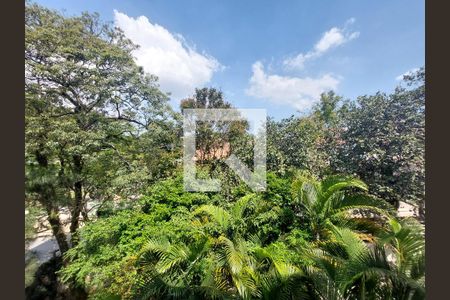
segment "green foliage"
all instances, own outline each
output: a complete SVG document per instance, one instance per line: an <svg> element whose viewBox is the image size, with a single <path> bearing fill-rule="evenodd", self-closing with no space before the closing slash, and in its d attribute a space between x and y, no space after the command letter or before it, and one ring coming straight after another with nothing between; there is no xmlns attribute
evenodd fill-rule
<svg viewBox="0 0 450 300"><path fill-rule="evenodd" d="M221 158L221 156L226 155L228 151L233 152L233 148L237 147L236 142L241 142L247 136L246 131L249 127L248 121L234 121L230 122L218 121L198 121L196 124L196 157L200 163L210 162L217 158ZM225 100L222 92L214 88L203 88L201 89L196 89L193 97L181 101L180 106L181 110L188 109L232 109L233 107L231 103Z"/></svg>
<svg viewBox="0 0 450 300"><path fill-rule="evenodd" d="M322 122L314 116L299 118L293 116L287 119L284 119L279 122L269 119L267 127L268 151L268 166L269 170L276 171L285 171L289 168L294 168L307 170L315 174L323 174L327 172L328 164L328 158L322 147L324 136L322 128Z"/></svg>
<svg viewBox="0 0 450 300"><path fill-rule="evenodd" d="M368 190L366 184L360 180L351 177L339 176L330 176L321 181L315 179L309 175L304 173L299 173L292 184L292 198L295 205L295 209L298 213L302 222L308 223L308 229L315 239L319 240L328 238L335 226L348 226L350 220L354 218L355 210L364 210L382 216L389 216L390 207L385 201L373 197L364 193ZM358 191L349 193L348 189Z"/></svg>
<svg viewBox="0 0 450 300"><path fill-rule="evenodd" d="M174 178L171 178L158 182L150 187L145 194L140 200L142 207L142 211L147 213L154 210L163 210L165 209L171 211L179 206L183 206L189 209L196 206L209 202L209 196L202 193L193 193L184 191L183 186L183 179L181 175Z"/></svg>
<svg viewBox="0 0 450 300"><path fill-rule="evenodd" d="M197 223L200 234L190 240L189 244L177 242L171 242L166 239L160 240L151 239L143 249L138 262L140 273L138 282L135 288L135 298L142 299L156 297L160 299L186 299L195 298L208 299L212 298L227 299L239 295L239 298L248 299L263 296L267 299L270 294L274 294L280 286L284 284L288 276L301 272L294 266L289 264L290 252L281 244L274 244L267 247L261 247L257 239L249 240L244 240L234 233L232 237L226 233L231 225L230 221L240 215L242 211L242 205L249 199L241 199L242 204L237 202L230 213L210 206L198 210L194 215L206 212L219 227L222 234L215 236L205 232L205 223Z"/></svg>
<svg viewBox="0 0 450 300"><path fill-rule="evenodd" d="M281 178L271 173L269 177L268 191L256 194L250 193L228 204L214 205L208 196L201 205L195 202L198 193L182 193L182 181L179 177L158 182L149 188L142 201L151 204L146 212L124 211L87 225L81 231L79 244L66 254L69 264L61 272L65 281L74 281L89 291L91 296L100 298L109 295L142 299L154 298L163 299L227 299L235 297L245 299L282 299L286 297L314 299L325 292L343 296L354 291L360 282L350 275L359 272L371 272L360 269L371 264L372 253L362 241L359 232L349 228L347 222L357 217L343 213L358 207L388 216L387 206L352 189L366 190L367 186L361 181L350 177L334 176L319 182L303 173L294 178L291 190L288 178ZM391 218L390 225L379 236L379 245L391 245L392 249L399 249L398 256L408 258L408 268L396 265L397 276L423 276L418 252L421 248L413 247L419 239L419 235L414 235L414 242L409 242L405 236L413 232ZM302 207L303 214L290 214L287 227L283 215L291 205ZM392 263L383 262L387 273L392 271ZM296 222L309 222L304 231ZM410 293L416 293L417 288L408 283ZM367 278L365 285L375 281ZM408 253L415 253L411 259Z"/></svg>
<svg viewBox="0 0 450 300"><path fill-rule="evenodd" d="M33 256L29 257L28 257L25 262L25 288L26 288L32 284L35 278L34 274L35 274L39 267L39 263L37 258Z"/></svg>
<svg viewBox="0 0 450 300"><path fill-rule="evenodd" d="M425 212L424 191L424 70L405 77L405 86L399 86L392 95L381 94L359 97L356 102L345 101L333 92L324 93L309 115L276 121L269 118L267 125L267 191L254 193L224 162L225 157L215 157L214 153L228 145L229 151L251 166L253 159L253 137L246 122L199 122L197 128L198 178L214 177L221 181L221 191L216 193L184 192L181 172L182 138L181 114L173 112L168 105L168 97L159 90L156 77L145 73L134 61L131 53L137 48L120 30L102 22L97 14L84 13L80 16L68 17L35 4L27 4L25 28L26 168L26 238L31 237L37 216L45 212L63 254L63 267L57 275L72 288L87 292L91 299L421 299L425 297L424 228L417 220L397 220L390 204L403 200L419 204L422 218ZM181 108L233 108L219 89L201 87L192 97L181 101ZM70 248L59 218L60 207L68 207L71 215L71 243ZM101 203L94 221L88 218L86 202L93 199ZM32 260L27 269L31 272L36 266ZM80 229L79 215L86 225Z"/></svg>
<svg viewBox="0 0 450 300"><path fill-rule="evenodd" d="M101 21L98 14L84 13L80 16L68 17L35 4L27 4L25 14L25 53L26 165L26 192L29 199L38 200L49 216L53 232L63 253L68 246L58 216L60 205L69 208L71 216L70 230L72 234L72 243L75 244L80 215L87 221L85 206L87 198L94 198L101 201L112 200L116 195L127 196L138 194L151 178L150 173L141 167L143 163L138 137L143 129L161 127L172 115L167 96L158 89L157 78L145 73L135 62L131 52L137 48L119 29ZM159 148L161 144L152 144L153 148Z"/></svg>
<svg viewBox="0 0 450 300"><path fill-rule="evenodd" d="M33 203L29 203L26 207L25 212L25 239L26 241L33 238L35 236L36 230L35 225L37 224L39 217L41 217L44 213L39 205Z"/></svg>
<svg viewBox="0 0 450 300"><path fill-rule="evenodd" d="M339 103L342 101L342 97L337 95L332 91L327 92L321 95L319 103L315 106L315 113L324 124L328 127L334 126L338 120L338 116L337 112Z"/></svg>
<svg viewBox="0 0 450 300"><path fill-rule="evenodd" d="M368 183L373 193L394 203L400 201L415 202L424 207L425 161L425 85L424 78L425 70L421 69L413 76L405 78L410 88L398 87L393 94L389 95L378 93L372 96L363 96L358 98L356 103L349 103L342 110L341 127L340 132L336 138L336 153L333 164L337 172L344 172L357 175Z"/></svg>
<svg viewBox="0 0 450 300"><path fill-rule="evenodd" d="M170 222L162 221L160 216L161 212L157 211L153 214L148 214L132 211L122 211L112 216L100 219L83 227L80 233L80 242L66 253L66 258L72 262L61 271L62 279L67 282L73 282L89 291L92 296L101 297L108 295L127 295L129 289L136 279L136 271L134 267L134 262L139 251L150 238L165 237L171 237L185 239L190 227L187 221L176 217L177 213L183 215L182 211L171 212L172 218L176 221Z"/></svg>

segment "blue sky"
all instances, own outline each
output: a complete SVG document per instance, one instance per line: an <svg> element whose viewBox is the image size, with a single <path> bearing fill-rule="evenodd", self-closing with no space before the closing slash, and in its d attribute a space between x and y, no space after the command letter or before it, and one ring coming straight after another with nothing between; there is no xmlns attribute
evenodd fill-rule
<svg viewBox="0 0 450 300"><path fill-rule="evenodd" d="M154 73L160 77L161 87L164 91L172 92L172 103L176 106L180 99L192 93L194 87L212 86L221 89L229 101L239 108L266 108L269 114L277 119L307 111L316 102L320 92L331 89L346 98L353 99L360 95L392 91L399 82L397 77L415 68L423 66L425 61L424 0L372 1L349 0L331 1L248 1L183 0L133 1L84 1L41 0L36 2L48 7L66 11L65 15L74 15L84 11L99 12L103 20L112 21L119 25L131 39L143 47L134 56L147 72Z"/></svg>

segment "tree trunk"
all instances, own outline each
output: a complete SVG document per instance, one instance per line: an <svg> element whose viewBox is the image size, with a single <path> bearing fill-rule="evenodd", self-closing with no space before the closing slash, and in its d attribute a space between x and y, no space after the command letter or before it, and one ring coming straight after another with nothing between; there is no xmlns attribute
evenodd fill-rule
<svg viewBox="0 0 450 300"><path fill-rule="evenodd" d="M81 214L83 218L83 222L85 223L89 221L88 210L86 202L86 199L84 199L83 202L83 208L81 212Z"/></svg>
<svg viewBox="0 0 450 300"><path fill-rule="evenodd" d="M54 235L59 247L62 256L69 248L69 246L59 216L59 211L57 205L53 204L57 201L57 194L54 186L51 182L50 184L42 184L38 189L40 194L39 201L43 206L46 210L48 216L48 220L51 226L53 235ZM40 151L35 151L36 159L40 167L44 169L48 169L48 160L47 156Z"/></svg>
<svg viewBox="0 0 450 300"><path fill-rule="evenodd" d="M77 241L76 232L79 226L79 217L81 212L83 208L83 197L82 193L83 187L83 183L81 179L82 174L82 159L80 155L73 155L74 164L74 168L76 175L77 180L74 184L74 193L75 193L73 209L71 215L71 220L70 231L72 235L72 245L76 245Z"/></svg>
<svg viewBox="0 0 450 300"><path fill-rule="evenodd" d="M51 226L53 234L55 237L59 247L62 256L69 248L69 247L59 216L59 212L57 208L51 205L47 205L46 209L48 216L48 220Z"/></svg>
<svg viewBox="0 0 450 300"><path fill-rule="evenodd" d="M82 183L80 182L75 182L74 187L75 193L74 206L71 215L71 222L70 231L71 233L75 233L79 226L79 217L82 210Z"/></svg>

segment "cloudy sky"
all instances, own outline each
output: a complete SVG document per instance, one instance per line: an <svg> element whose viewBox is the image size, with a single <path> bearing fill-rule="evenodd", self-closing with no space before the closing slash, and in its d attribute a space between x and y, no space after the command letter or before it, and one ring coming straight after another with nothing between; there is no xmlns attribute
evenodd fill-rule
<svg viewBox="0 0 450 300"><path fill-rule="evenodd" d="M229 101L239 108L264 108L277 119L308 111L323 91L333 90L346 98L353 99L360 95L392 91L399 82L401 75L424 65L424 0L404 0L363 1L355 0L325 1L300 0L274 1L250 0L242 1L194 0L120 1L116 0L94 1L38 0L42 5L64 11L65 15L75 15L82 11L99 12L104 21L111 21L121 28L130 39L141 46L134 54L137 61L148 72L158 75L162 91L171 92L171 102L176 108L180 100L191 95L196 87L216 87L222 90Z"/></svg>

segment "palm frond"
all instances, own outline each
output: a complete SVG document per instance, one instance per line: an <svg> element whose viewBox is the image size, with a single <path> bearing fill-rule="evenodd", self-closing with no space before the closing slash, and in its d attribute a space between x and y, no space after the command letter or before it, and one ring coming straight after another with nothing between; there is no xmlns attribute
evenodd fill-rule
<svg viewBox="0 0 450 300"><path fill-rule="evenodd" d="M222 245L223 246L223 250L225 255L219 257L226 260L226 264L229 266L231 271L236 274L240 272L244 266L244 254L237 250L234 243L230 240L224 236L220 236L218 239L218 244Z"/></svg>
<svg viewBox="0 0 450 300"><path fill-rule="evenodd" d="M225 229L230 225L231 217L230 213L228 212L224 209L218 206L210 205L202 205L194 211L193 215L199 215L203 213L207 214L209 216L221 227Z"/></svg>
<svg viewBox="0 0 450 300"><path fill-rule="evenodd" d="M367 185L362 181L358 179L349 176L333 175L334 176L329 176L323 180L320 184L322 194L324 198L328 198L335 193L345 189L353 188L358 189L363 191L367 191L368 189Z"/></svg>
<svg viewBox="0 0 450 300"><path fill-rule="evenodd" d="M231 210L231 216L235 219L237 220L242 218L244 212L247 207L247 205L252 199L256 199L255 194L249 194L239 199L233 206Z"/></svg>
<svg viewBox="0 0 450 300"><path fill-rule="evenodd" d="M365 210L384 216L390 216L390 212L393 212L393 207L383 200L369 195L361 194L354 194L350 195L342 195L342 197L332 197L330 208L331 209L330 214L336 214L344 212L348 212L352 210L356 210L358 209Z"/></svg>

